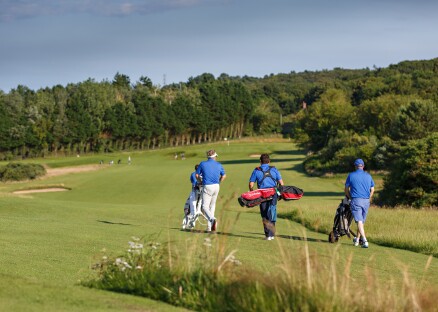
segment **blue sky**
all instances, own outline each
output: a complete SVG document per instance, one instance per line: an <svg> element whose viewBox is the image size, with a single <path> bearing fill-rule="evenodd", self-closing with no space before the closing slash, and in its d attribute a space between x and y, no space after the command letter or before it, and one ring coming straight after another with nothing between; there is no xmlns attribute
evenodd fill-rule
<svg viewBox="0 0 438 312"><path fill-rule="evenodd" d="M222 74L261 77L272 74L329 69L336 67L347 68L384 67L406 60L420 60L438 57L438 1L431 0L204 0L0 0L0 89L7 92L21 84L35 90L60 84L77 83L91 78L97 81L112 80L117 72L127 75L133 84L142 76L148 76L155 85L184 82L203 73Z"/></svg>

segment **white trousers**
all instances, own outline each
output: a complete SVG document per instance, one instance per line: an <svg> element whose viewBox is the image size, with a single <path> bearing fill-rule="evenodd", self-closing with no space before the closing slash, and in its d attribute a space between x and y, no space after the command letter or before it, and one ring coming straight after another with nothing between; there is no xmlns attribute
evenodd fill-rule
<svg viewBox="0 0 438 312"><path fill-rule="evenodd" d="M215 215L216 202L219 192L220 188L219 184L212 184L210 185L204 185L202 191L202 208L204 211L208 219L208 223L207 230L210 231L211 229L211 224L214 219L215 219L214 215Z"/></svg>

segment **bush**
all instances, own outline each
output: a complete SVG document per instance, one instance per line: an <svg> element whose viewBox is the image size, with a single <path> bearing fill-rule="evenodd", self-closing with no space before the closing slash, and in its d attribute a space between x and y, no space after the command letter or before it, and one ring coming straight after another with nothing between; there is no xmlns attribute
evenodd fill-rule
<svg viewBox="0 0 438 312"><path fill-rule="evenodd" d="M5 161L3 160L9 161L13 159L14 157L14 155L9 151L5 151L7 152L0 152L0 161Z"/></svg>
<svg viewBox="0 0 438 312"><path fill-rule="evenodd" d="M369 165L373 153L377 145L375 137L362 136L352 131L346 130L338 130L336 136L329 140L328 144L317 154L313 155L304 162L305 171L309 173L322 174L327 172L342 173L348 172L353 170L353 163L356 158L362 158Z"/></svg>
<svg viewBox="0 0 438 312"><path fill-rule="evenodd" d="M392 206L399 205L411 205L418 208L423 207L438 207L438 131L424 139L408 141L407 146L403 147L399 157L395 160L390 173L384 180L384 186L379 199L383 204Z"/></svg>
<svg viewBox="0 0 438 312"><path fill-rule="evenodd" d="M38 164L32 164L14 163L10 163L0 169L0 181L4 182L9 181L19 181L37 178L46 174L46 170L42 165Z"/></svg>

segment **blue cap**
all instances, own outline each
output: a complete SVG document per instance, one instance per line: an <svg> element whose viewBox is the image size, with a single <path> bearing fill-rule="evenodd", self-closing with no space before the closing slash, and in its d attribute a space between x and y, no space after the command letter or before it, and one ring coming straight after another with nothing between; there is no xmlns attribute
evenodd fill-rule
<svg viewBox="0 0 438 312"><path fill-rule="evenodd" d="M356 159L354 163L355 166L364 166L364 161L361 159Z"/></svg>

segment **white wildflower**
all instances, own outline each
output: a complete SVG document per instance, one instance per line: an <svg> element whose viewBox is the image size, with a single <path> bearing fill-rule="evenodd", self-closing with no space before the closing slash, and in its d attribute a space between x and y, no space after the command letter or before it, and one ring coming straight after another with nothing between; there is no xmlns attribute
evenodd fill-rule
<svg viewBox="0 0 438 312"><path fill-rule="evenodd" d="M125 261L124 260L123 265L127 268L132 269L132 266L128 263Z"/></svg>
<svg viewBox="0 0 438 312"><path fill-rule="evenodd" d="M242 265L242 262L236 259L235 259L231 262L234 263L234 264L239 266Z"/></svg>

